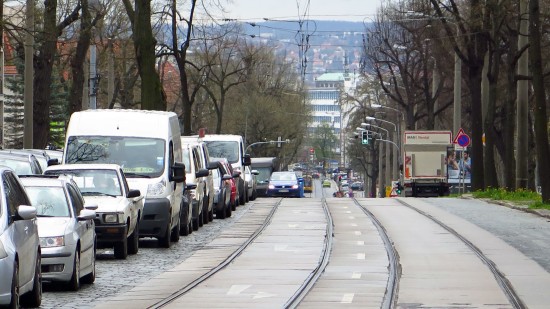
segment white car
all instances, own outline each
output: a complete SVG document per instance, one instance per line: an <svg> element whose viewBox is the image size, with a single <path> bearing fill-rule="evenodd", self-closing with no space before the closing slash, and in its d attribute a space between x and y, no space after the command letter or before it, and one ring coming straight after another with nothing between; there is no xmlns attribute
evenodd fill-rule
<svg viewBox="0 0 550 309"><path fill-rule="evenodd" d="M12 308L20 308L20 302L27 307L40 307L42 296L41 271L41 253L39 243L38 229L36 221L36 208L32 207L29 199L23 186L14 171L7 167L0 167L0 275L0 306L8 306Z"/></svg>
<svg viewBox="0 0 550 309"><path fill-rule="evenodd" d="M45 171L45 175L58 175L63 174L71 176L78 186L87 205L93 206L97 205L96 213L95 226L97 237L97 244L99 248L114 247L114 256L118 259L126 259L128 254L137 254L139 247L139 225L142 219L144 198L139 190L133 190L129 189L125 176L120 166L115 164L68 164L51 166Z"/></svg>
<svg viewBox="0 0 550 309"><path fill-rule="evenodd" d="M256 199L257 196L256 189L257 184L256 177L260 173L256 170L251 170L250 166L245 166L245 181L247 184L246 186L248 190L246 197L246 201L252 200L252 201Z"/></svg>
<svg viewBox="0 0 550 309"><path fill-rule="evenodd" d="M31 201L37 210L38 229L42 254L42 279L46 282L60 282L65 283L67 288L74 291L79 290L81 282L92 284L95 280L95 248L96 238L94 221L96 214L94 210L85 209L84 200L76 184L69 177L56 177L39 175L35 176L21 177L22 182Z"/></svg>

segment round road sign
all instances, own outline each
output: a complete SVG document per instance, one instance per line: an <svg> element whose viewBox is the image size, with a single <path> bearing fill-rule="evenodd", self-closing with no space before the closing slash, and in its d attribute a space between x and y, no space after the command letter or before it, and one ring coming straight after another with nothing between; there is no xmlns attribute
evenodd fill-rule
<svg viewBox="0 0 550 309"><path fill-rule="evenodd" d="M459 136L458 135L457 142L460 146L465 147L469 146L470 142L470 138L467 134L463 134Z"/></svg>

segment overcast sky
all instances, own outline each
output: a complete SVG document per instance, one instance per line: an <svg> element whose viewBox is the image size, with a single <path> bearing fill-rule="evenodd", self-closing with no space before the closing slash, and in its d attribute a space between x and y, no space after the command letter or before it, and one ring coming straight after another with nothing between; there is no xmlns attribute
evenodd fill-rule
<svg viewBox="0 0 550 309"><path fill-rule="evenodd" d="M375 14L377 9L380 5L380 0L278 0L232 0L232 4L228 4L226 7L228 18L240 19L257 21L264 18L279 19L296 19L304 16L309 1L309 19L327 20L363 21L367 18L372 18Z"/></svg>

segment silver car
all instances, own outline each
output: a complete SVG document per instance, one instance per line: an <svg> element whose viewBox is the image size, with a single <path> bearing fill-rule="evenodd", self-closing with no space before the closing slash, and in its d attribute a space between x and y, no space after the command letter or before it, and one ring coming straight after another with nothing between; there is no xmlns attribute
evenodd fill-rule
<svg viewBox="0 0 550 309"><path fill-rule="evenodd" d="M19 308L19 302L28 307L40 307L42 296L41 273L41 251L39 243L38 229L36 219L36 209L32 206L24 188L15 172L8 167L0 166L0 296L0 306L8 306L12 308Z"/></svg>
<svg viewBox="0 0 550 309"><path fill-rule="evenodd" d="M30 176L21 178L31 202L36 207L39 234L42 251L42 269L43 281L50 282L63 282L69 290L77 291L82 283L93 283L95 279L95 251L96 238L94 221L96 214L94 210L85 209L84 200L79 189L74 181L65 176Z"/></svg>

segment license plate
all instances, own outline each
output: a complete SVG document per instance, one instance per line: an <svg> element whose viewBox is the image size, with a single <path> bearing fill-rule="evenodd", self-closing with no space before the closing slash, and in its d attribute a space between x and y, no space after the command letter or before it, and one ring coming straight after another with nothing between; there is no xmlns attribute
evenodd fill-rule
<svg viewBox="0 0 550 309"><path fill-rule="evenodd" d="M279 192L289 192L289 190L287 189L280 189Z"/></svg>

